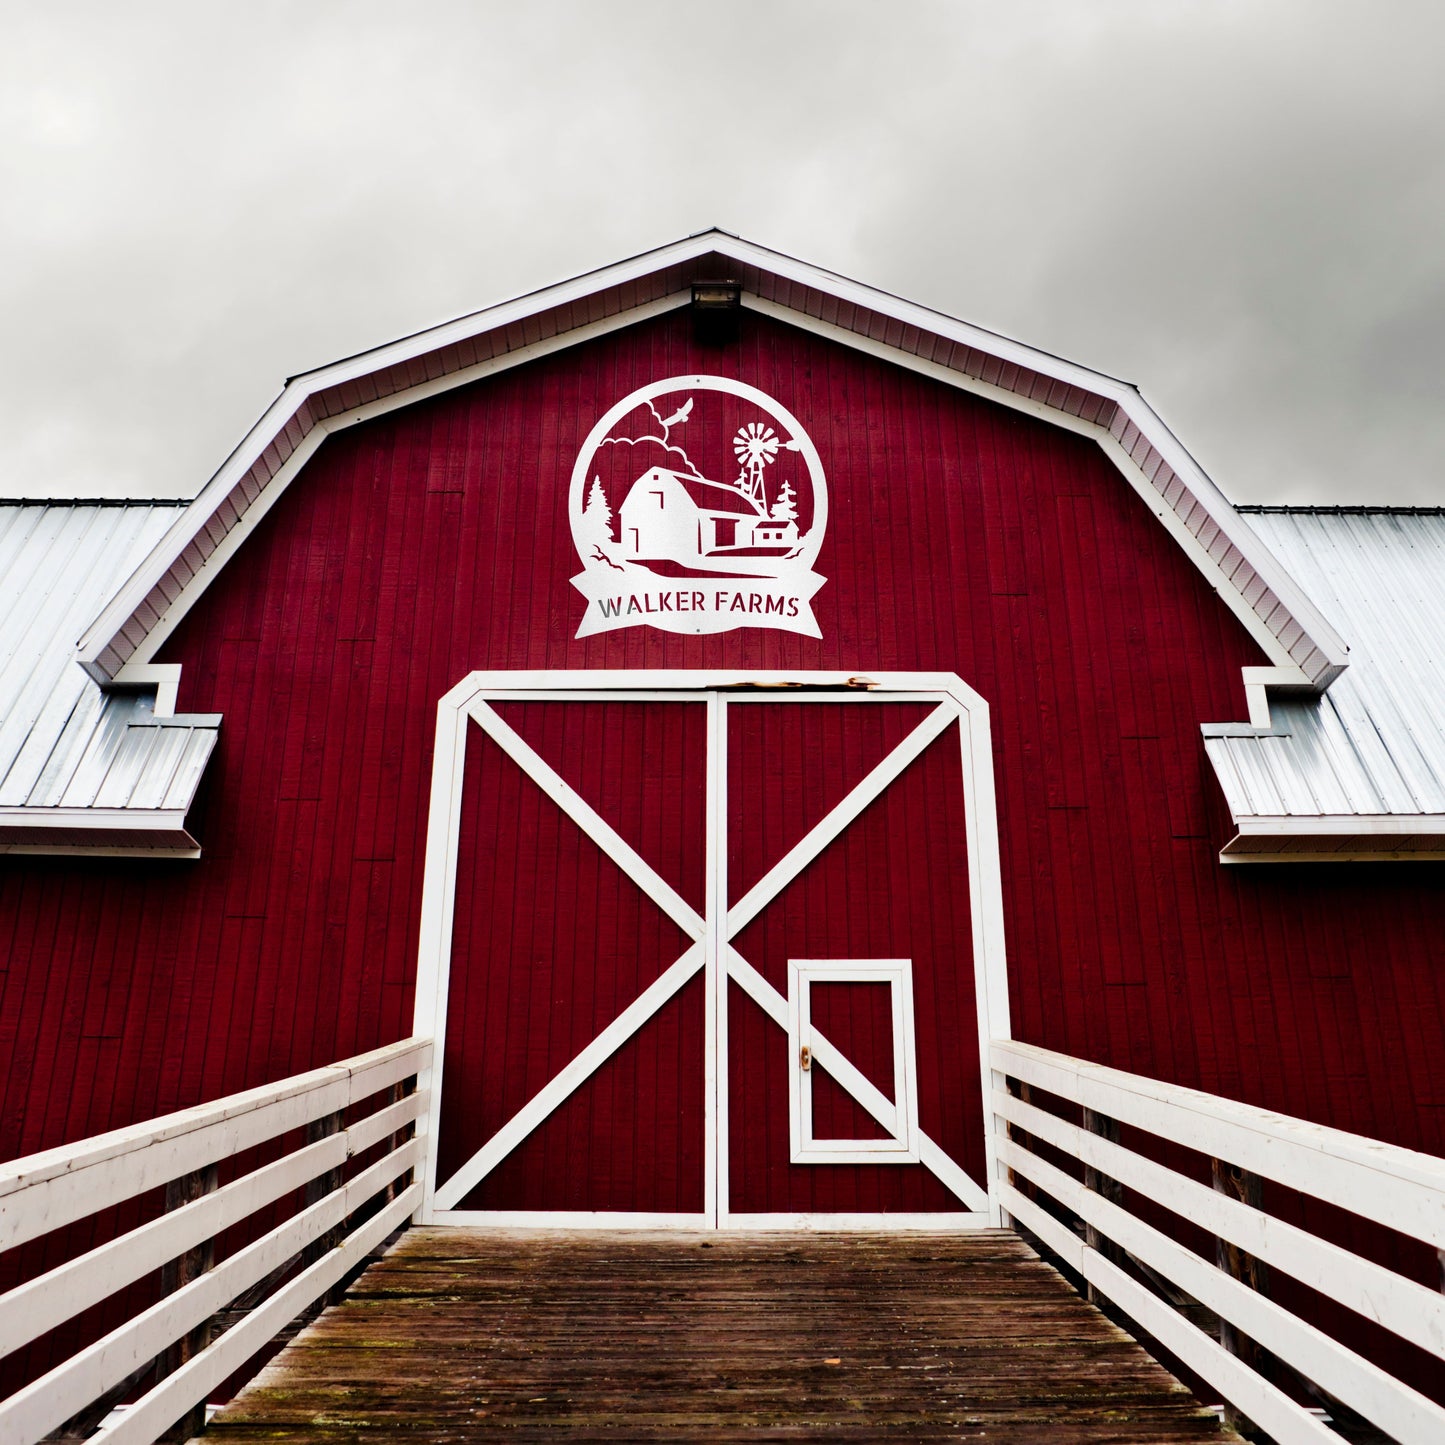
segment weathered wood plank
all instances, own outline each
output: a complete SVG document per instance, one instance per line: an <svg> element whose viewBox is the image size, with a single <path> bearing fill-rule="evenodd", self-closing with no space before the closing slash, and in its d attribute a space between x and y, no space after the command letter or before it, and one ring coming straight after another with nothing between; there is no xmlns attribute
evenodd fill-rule
<svg viewBox="0 0 1445 1445"><path fill-rule="evenodd" d="M594 1441L1001 1440L1026 1445L1090 1445L1237 1439L1179 1383L1014 1236L1002 1231L955 1236L594 1234L414 1229L294 1342L211 1424L210 1433L229 1441L354 1442L437 1440Z"/></svg>

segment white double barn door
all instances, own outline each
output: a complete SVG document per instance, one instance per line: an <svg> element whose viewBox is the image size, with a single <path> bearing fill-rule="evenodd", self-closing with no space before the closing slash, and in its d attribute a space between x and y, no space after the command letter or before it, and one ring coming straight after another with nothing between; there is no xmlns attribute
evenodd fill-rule
<svg viewBox="0 0 1445 1445"><path fill-rule="evenodd" d="M733 1226L968 1226L997 1222L989 1187L983 1039L1007 1034L986 710L955 678L883 678L864 690L837 678L737 679L679 674L475 674L442 700L435 762L416 1025L443 1042L431 1080L426 1220L462 1223Z"/></svg>

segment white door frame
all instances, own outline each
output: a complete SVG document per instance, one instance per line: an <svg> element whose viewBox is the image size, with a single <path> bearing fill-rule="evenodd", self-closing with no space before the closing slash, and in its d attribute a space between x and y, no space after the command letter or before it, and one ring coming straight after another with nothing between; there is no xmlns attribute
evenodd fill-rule
<svg viewBox="0 0 1445 1445"><path fill-rule="evenodd" d="M437 1040L430 1069L417 1083L430 1097L419 1126L425 1159L420 1223L565 1227L970 1228L1001 1224L993 1135L1003 1127L989 1105L997 1080L989 1069L989 1041L1010 1037L1000 866L988 707L982 698L952 673L886 673L864 678L839 672L592 671L473 672L440 700L425 862L413 1032ZM783 1030L789 1029L789 1002L738 953L731 941L955 720L960 732L987 1174L981 1187L921 1129L913 1131L919 1160L967 1205L967 1212L914 1214L734 1214L727 1209L727 984L731 978ZM680 928L689 941L684 953L446 1182L435 1179L446 1032L447 1000L467 728L475 721ZM707 978L705 1037L705 1207L702 1213L468 1211L455 1208L460 1199L700 970ZM708 708L708 769L705 915L699 915L488 704L508 700L691 702ZM915 701L935 703L933 711L731 909L727 909L726 850L721 847L726 799L726 703ZM886 1128L896 1119L895 1105L816 1030L812 1054L834 1080Z"/></svg>

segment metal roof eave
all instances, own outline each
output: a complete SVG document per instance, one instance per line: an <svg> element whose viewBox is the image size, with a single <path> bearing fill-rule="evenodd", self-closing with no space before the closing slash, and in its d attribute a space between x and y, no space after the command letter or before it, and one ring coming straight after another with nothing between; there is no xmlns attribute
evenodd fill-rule
<svg viewBox="0 0 1445 1445"><path fill-rule="evenodd" d="M1219 852L1220 861L1229 864L1307 862L1384 862L1445 860L1445 814L1357 815L1300 816L1292 815L1235 818L1236 833Z"/></svg>
<svg viewBox="0 0 1445 1445"><path fill-rule="evenodd" d="M187 808L145 809L109 808L73 808L43 809L13 806L0 808L0 854L175 857L200 858L200 844L186 829Z"/></svg>

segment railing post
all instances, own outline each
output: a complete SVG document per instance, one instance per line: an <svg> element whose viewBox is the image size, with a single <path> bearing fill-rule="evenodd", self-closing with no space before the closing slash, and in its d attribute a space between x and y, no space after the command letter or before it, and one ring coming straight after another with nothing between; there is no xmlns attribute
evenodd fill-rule
<svg viewBox="0 0 1445 1445"><path fill-rule="evenodd" d="M346 1234L346 1220L343 1219L305 1247L301 1255L300 1267L304 1269L323 1257L342 1242ZM344 1182L344 1167L338 1166L324 1173L305 1185L305 1206L309 1208L342 1187ZM310 1144L343 1131L345 1127L345 1109L313 1121L306 1127L306 1142ZM334 1287L326 1296L325 1303L334 1304L340 1299L340 1290Z"/></svg>
<svg viewBox="0 0 1445 1445"><path fill-rule="evenodd" d="M394 1085L390 1089L387 1099L388 1104L398 1103L415 1092L418 1078L414 1075ZM409 1169L388 1185L385 1197L388 1203L393 1201L412 1183L413 1171ZM407 1124L399 1131L389 1136L387 1147L389 1152L399 1148L415 1136L415 1122Z"/></svg>
<svg viewBox="0 0 1445 1445"><path fill-rule="evenodd" d="M214 1239L208 1239L161 1267L162 1296L167 1296L214 1268ZM166 1187L164 1209L169 1213L214 1191L218 1186L218 1164L213 1164L169 1182ZM207 1347L211 1341L212 1321L208 1318L166 1351L157 1362L157 1381L165 1378ZM201 1433L205 1425L205 1403L202 1399L161 1436L162 1440L184 1442Z"/></svg>
<svg viewBox="0 0 1445 1445"><path fill-rule="evenodd" d="M1022 1149L1033 1151L1033 1137L1018 1124L1009 1121L1005 1127L1006 1137ZM1025 1104L1031 1104L1031 1086L1025 1082L1005 1073L1005 1086L1008 1093ZM1036 1197L1032 1184L1010 1166L1007 1171L1007 1182L1024 1193L1031 1199Z"/></svg>
<svg viewBox="0 0 1445 1445"><path fill-rule="evenodd" d="M1084 1184L1086 1188L1115 1204L1123 1204L1123 1187L1114 1179L1086 1163L1084 1170ZM1085 1107L1083 1111L1083 1129L1113 1143L1118 1143L1120 1138L1119 1124L1113 1118ZM1119 1248L1095 1226L1085 1223L1085 1241L1087 1246L1111 1262L1118 1264L1121 1258ZM1104 1296L1091 1281L1086 1284L1086 1296L1091 1304L1100 1305Z"/></svg>
<svg viewBox="0 0 1445 1445"><path fill-rule="evenodd" d="M1221 1237L1216 1236L1216 1263L1223 1272L1261 1294L1268 1295L1268 1265ZM1263 1209L1263 1181L1260 1176L1215 1158L1211 1160L1212 1185L1216 1191L1258 1210ZM1254 1340L1239 1332L1234 1325L1221 1317L1219 1321L1220 1345L1254 1371L1267 1376L1268 1355ZM1227 1402L1225 1406L1226 1423L1241 1433L1254 1431L1254 1424Z"/></svg>

